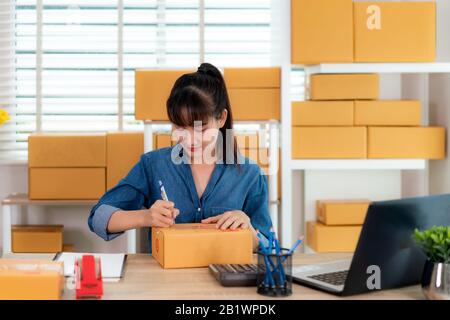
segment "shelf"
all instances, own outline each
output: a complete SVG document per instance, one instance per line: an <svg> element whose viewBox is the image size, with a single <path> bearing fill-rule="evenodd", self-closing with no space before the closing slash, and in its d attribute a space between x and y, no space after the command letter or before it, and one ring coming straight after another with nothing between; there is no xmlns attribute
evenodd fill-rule
<svg viewBox="0 0 450 320"><path fill-rule="evenodd" d="M388 170L421 170L425 169L427 160L421 159L359 159L343 160L337 159L325 160L319 159L317 160L311 159L305 160L290 160L290 167L294 170L381 170L385 169Z"/></svg>
<svg viewBox="0 0 450 320"><path fill-rule="evenodd" d="M306 72L311 74L318 73L338 73L342 74L349 73L392 73L396 74L405 73L450 73L450 63L446 62L436 62L434 63L335 63L328 63L306 66L297 65L293 67L303 68Z"/></svg>

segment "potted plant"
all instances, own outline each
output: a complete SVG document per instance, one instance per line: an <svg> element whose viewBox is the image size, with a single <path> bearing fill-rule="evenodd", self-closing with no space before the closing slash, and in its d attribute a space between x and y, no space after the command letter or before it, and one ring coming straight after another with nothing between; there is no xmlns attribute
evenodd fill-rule
<svg viewBox="0 0 450 320"><path fill-rule="evenodd" d="M413 236L414 240L422 249L425 253L427 257L422 277L422 288L425 295L428 299L439 300L450 300L450 226L436 226L423 231L415 230Z"/></svg>

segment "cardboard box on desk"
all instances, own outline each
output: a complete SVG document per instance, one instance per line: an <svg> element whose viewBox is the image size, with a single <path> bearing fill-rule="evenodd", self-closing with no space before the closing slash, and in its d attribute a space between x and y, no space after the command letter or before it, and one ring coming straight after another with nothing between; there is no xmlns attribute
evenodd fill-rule
<svg viewBox="0 0 450 320"><path fill-rule="evenodd" d="M328 63L349 62L353 61L353 0L291 0L291 60L293 64L307 64Z"/></svg>
<svg viewBox="0 0 450 320"><path fill-rule="evenodd" d="M314 74L310 76L310 84L309 99L314 100L371 100L378 99L379 95L379 74Z"/></svg>
<svg viewBox="0 0 450 320"><path fill-rule="evenodd" d="M56 300L60 299L64 286L64 282L63 263L61 262L38 260L9 259L0 259L0 300Z"/></svg>
<svg viewBox="0 0 450 320"><path fill-rule="evenodd" d="M402 1L404 2L354 2L354 20L355 62L430 62L435 61L436 51L436 5L435 1L421 2Z"/></svg>
<svg viewBox="0 0 450 320"><path fill-rule="evenodd" d="M164 268L177 268L206 267L210 264L215 263L222 263L245 264L252 263L253 243L253 236L251 230L247 229L242 229L233 231L229 230L218 230L214 224L210 224L189 223L187 224L177 224L167 228L152 228L152 255L160 264Z"/></svg>

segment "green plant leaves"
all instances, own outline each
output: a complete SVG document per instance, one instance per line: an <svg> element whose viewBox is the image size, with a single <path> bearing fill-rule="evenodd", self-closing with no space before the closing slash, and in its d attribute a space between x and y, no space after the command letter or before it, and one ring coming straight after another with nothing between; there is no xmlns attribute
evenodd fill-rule
<svg viewBox="0 0 450 320"><path fill-rule="evenodd" d="M450 263L450 226L435 226L431 228L423 231L415 229L412 236L414 240L423 250L430 260L431 262L438 263Z"/></svg>

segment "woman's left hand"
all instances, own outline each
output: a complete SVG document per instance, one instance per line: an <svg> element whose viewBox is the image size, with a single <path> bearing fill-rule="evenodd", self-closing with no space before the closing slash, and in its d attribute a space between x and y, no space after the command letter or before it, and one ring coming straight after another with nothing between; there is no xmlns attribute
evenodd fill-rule
<svg viewBox="0 0 450 320"><path fill-rule="evenodd" d="M243 211L237 210L227 211L222 214L204 219L200 222L205 223L216 223L216 227L219 229L224 230L226 229L235 230L238 228L247 229L251 227L250 219Z"/></svg>

